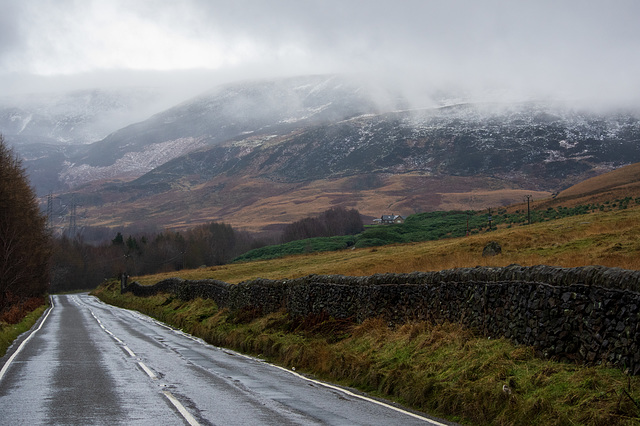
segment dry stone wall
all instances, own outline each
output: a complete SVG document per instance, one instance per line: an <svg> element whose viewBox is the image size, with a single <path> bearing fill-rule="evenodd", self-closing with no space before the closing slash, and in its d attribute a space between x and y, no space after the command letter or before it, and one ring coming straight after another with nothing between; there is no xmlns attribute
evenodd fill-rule
<svg viewBox="0 0 640 426"><path fill-rule="evenodd" d="M141 297L165 291L185 300L201 297L214 299L220 307L232 309L252 308L267 313L285 309L293 315L328 314L336 318L348 318L359 322L372 317L384 317L391 325L420 319L434 323L459 322L487 337L507 337L516 343L534 346L544 356L590 363L610 363L629 370L633 374L640 374L640 272L596 266L577 268L563 268L544 266L525 267L513 265L505 268L465 268L434 272L419 272L408 274L379 274L366 277L353 277L333 275L311 276L290 280L274 280L258 279L234 285L214 280L186 281L175 278L162 281L153 286L143 286L133 283L125 289Z"/></svg>

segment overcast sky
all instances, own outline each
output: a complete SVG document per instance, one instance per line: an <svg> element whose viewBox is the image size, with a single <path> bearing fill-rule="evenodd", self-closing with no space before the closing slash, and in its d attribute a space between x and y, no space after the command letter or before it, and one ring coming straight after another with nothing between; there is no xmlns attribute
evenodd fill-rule
<svg viewBox="0 0 640 426"><path fill-rule="evenodd" d="M386 0L267 0L0 0L0 94L80 87L170 83L199 90L235 79L329 72L369 73L409 88L432 90L454 85L463 89L499 91L525 96L602 97L625 100L640 100L640 0L566 1L548 0Z"/></svg>

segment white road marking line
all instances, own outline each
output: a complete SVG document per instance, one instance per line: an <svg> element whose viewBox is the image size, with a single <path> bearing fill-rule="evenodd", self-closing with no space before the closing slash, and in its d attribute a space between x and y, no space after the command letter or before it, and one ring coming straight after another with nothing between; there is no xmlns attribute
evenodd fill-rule
<svg viewBox="0 0 640 426"><path fill-rule="evenodd" d="M258 362L263 362L307 381L338 391L342 393L395 411L404 414L422 421L430 423L435 426L447 426L447 425L432 419L410 412L386 403L361 395L351 392L343 388L309 378L283 367L271 363L267 363L260 359L209 344L198 338L182 331L169 326L149 316L144 316L136 311L130 311L136 317L142 320L149 321L192 340L205 345L215 347L222 350L228 354L238 355ZM169 391L162 391L165 395L180 412L190 425L200 425L184 407ZM145 366L142 362L138 362L142 369L153 379L157 379L154 373Z"/></svg>
<svg viewBox="0 0 640 426"><path fill-rule="evenodd" d="M41 329L55 305L54 303L53 296L50 296L51 306L40 324L22 343L7 361L0 371L0 381L1 381L13 360L24 347L29 340L33 337L35 333ZM164 391L162 392L188 423L192 426L200 426L199 423L175 397L168 391ZM136 355L117 337L103 326L100 320L96 317L94 313L90 310L91 313L103 329L117 341L123 344L123 348L133 357ZM143 362L138 362L139 366L143 369L150 378L157 379L157 377ZM76 305L80 306L75 296L71 297Z"/></svg>
<svg viewBox="0 0 640 426"><path fill-rule="evenodd" d="M192 426L199 426L199 423L197 421L186 409L169 391L163 391L163 393L167 398L176 408L187 422Z"/></svg>
<svg viewBox="0 0 640 426"><path fill-rule="evenodd" d="M117 341L119 343L123 345L124 345L124 342L112 333L105 329L105 331L106 331L111 335L113 339Z"/></svg>
<svg viewBox="0 0 640 426"><path fill-rule="evenodd" d="M428 418L399 408L371 398L351 392L343 388L309 378L283 367L273 364L269 364L277 368L308 381L343 393L384 407L407 415L412 417L432 424L438 426L447 426L447 425Z"/></svg>
<svg viewBox="0 0 640 426"><path fill-rule="evenodd" d="M123 345L123 348L127 351L130 356L135 358L136 356L136 354L129 348L125 345Z"/></svg>
<svg viewBox="0 0 640 426"><path fill-rule="evenodd" d="M33 337L35 333L41 329L49 315L54 307L54 303L53 296L50 296L51 303L51 307L49 309L47 313L41 322L38 328L33 331L22 343L7 361L4 365L0 372L0 382L14 359L20 352L24 347L29 340Z"/></svg>
<svg viewBox="0 0 640 426"><path fill-rule="evenodd" d="M155 380L157 377L153 371L147 367L144 363L140 361L138 364L146 373L149 377Z"/></svg>
<svg viewBox="0 0 640 426"><path fill-rule="evenodd" d="M126 347L125 343L120 339L104 326L100 320L91 309L89 309L91 314L96 320L101 328L115 340ZM127 350L129 351L128 347ZM136 355L131 355L134 356Z"/></svg>
<svg viewBox="0 0 640 426"><path fill-rule="evenodd" d="M306 380L325 387L336 390L343 393L390 409L407 415L414 418L427 422L429 422L435 426L448 426L435 420L398 408L394 406L362 395L356 394L340 387L311 379L290 370L271 363L266 363L268 364ZM151 317L143 316L138 311L133 311L136 315L134 316L144 320L149 319L154 323L169 330L182 335L194 341L208 345L207 343L180 330L177 330ZM260 362L264 362L264 361L254 357L226 349L217 347L219 349L230 355L234 355Z"/></svg>

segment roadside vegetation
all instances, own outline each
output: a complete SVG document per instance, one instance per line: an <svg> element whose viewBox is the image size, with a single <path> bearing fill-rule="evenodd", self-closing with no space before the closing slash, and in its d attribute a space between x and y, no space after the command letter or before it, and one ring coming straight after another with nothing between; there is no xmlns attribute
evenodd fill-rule
<svg viewBox="0 0 640 426"><path fill-rule="evenodd" d="M433 325L421 322L390 327L380 320L371 319L359 324L322 317L294 318L282 312L264 316L250 310L233 312L218 309L212 300L182 301L166 294L142 298L119 293L119 283L111 282L100 287L95 294L106 302L146 313L215 344L258 356L317 377L395 400L410 407L466 424L638 424L640 420L640 378L628 376L622 371L604 366L584 366L542 359L536 356L533 348L514 345L505 339L487 339L456 324ZM458 267L548 264L569 267L594 264L640 270L640 206L630 205L626 207L594 208L585 213L536 222L529 226L509 226L507 222L490 232L478 232L468 236L431 241L298 255L275 259L239 263L132 278L143 284L151 284L171 276L192 279L212 278L235 283L259 277L277 279L318 274L370 275L376 273L440 270ZM492 239L502 244L502 255L482 258L482 248ZM506 384L511 393L502 390Z"/></svg>
<svg viewBox="0 0 640 426"><path fill-rule="evenodd" d="M282 312L262 316L250 309L233 312L218 309L213 301L198 299L186 302L165 294L142 298L119 293L119 283L114 282L100 287L94 294L106 302L145 313L216 345L235 349L328 381L363 390L373 395L388 398L415 409L466 424L542 425L555 424L637 424L640 419L640 378L627 376L619 370L602 367L587 367L536 358L533 348L514 345L505 339L486 339L456 324L432 325L424 322L410 323L391 328L381 319L369 319L360 324L332 319L322 315L296 318Z"/></svg>
<svg viewBox="0 0 640 426"><path fill-rule="evenodd" d="M29 330L37 321L47 308L47 304L44 301L36 307L32 308L26 308L25 310L26 314L20 317L17 323L13 324L13 323L0 322L0 357L4 356L7 350L19 335Z"/></svg>

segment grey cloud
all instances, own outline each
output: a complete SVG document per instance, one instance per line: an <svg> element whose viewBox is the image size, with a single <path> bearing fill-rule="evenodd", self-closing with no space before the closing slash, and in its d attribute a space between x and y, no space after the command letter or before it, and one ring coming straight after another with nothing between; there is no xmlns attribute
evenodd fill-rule
<svg viewBox="0 0 640 426"><path fill-rule="evenodd" d="M516 93L544 95L563 92L568 96L606 96L638 98L640 67L637 51L640 46L640 28L635 21L640 14L640 3L634 0L596 1L559 1L539 0L534 2L453 0L445 1L406 0L401 2L350 0L301 1L295 0L259 1L161 0L135 1L111 0L109 4L118 6L126 14L192 40L204 40L212 46L232 49L248 41L259 48L255 56L215 71L219 78L322 72L371 72L379 78L402 82L408 90L418 91L427 86L456 85L468 91L503 86ZM1 19L16 31L1 30L0 67L6 67L7 52L25 50L21 57L24 63L29 63L28 39L39 33L69 35L45 28L31 28L21 2L4 0L13 7ZM84 17L90 2L68 2L52 11L52 25L71 25ZM54 8L59 2L40 0L42 7Z"/></svg>
<svg viewBox="0 0 640 426"><path fill-rule="evenodd" d="M13 51L23 48L22 43L22 30L19 24L22 20L21 15L21 9L17 2L9 0L0 0L0 9L3 13L0 13L0 65L2 64L2 60L8 56Z"/></svg>

